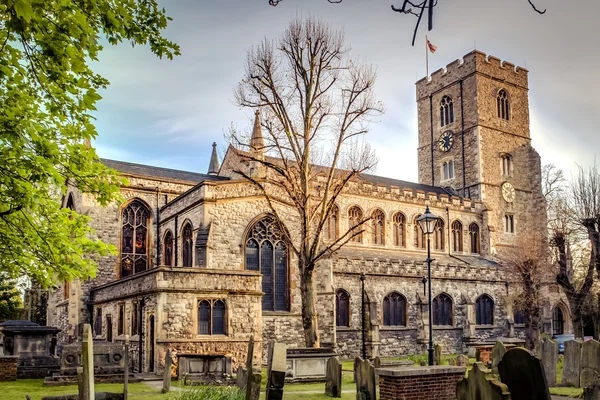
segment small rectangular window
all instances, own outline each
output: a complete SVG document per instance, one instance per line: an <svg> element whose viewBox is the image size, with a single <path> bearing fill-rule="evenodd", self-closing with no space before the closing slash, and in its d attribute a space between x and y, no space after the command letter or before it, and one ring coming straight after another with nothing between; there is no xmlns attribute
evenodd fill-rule
<svg viewBox="0 0 600 400"><path fill-rule="evenodd" d="M118 304L118 319L117 334L122 336L125 332L125 304L121 303L122 304Z"/></svg>
<svg viewBox="0 0 600 400"><path fill-rule="evenodd" d="M506 214L505 217L505 232L510 233L514 233L514 216L510 214Z"/></svg>
<svg viewBox="0 0 600 400"><path fill-rule="evenodd" d="M97 337L98 336L102 335L102 308L100 307L96 309L96 315L94 323L94 333Z"/></svg>
<svg viewBox="0 0 600 400"><path fill-rule="evenodd" d="M137 335L139 332L139 304L136 300L132 303L131 316L131 335Z"/></svg>
<svg viewBox="0 0 600 400"><path fill-rule="evenodd" d="M454 177L454 168L453 161L449 161L448 166L449 174L449 179L453 179Z"/></svg>

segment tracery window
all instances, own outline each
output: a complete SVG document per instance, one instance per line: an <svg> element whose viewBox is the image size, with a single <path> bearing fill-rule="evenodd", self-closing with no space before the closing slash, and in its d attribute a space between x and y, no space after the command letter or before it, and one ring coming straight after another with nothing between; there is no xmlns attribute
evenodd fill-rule
<svg viewBox="0 0 600 400"><path fill-rule="evenodd" d="M395 246L404 247L406 246L406 238L405 225L406 217L400 211L393 216L393 228L394 244Z"/></svg>
<svg viewBox="0 0 600 400"><path fill-rule="evenodd" d="M372 243L377 245L381 245L385 244L385 217L384 213L380 210L375 210L372 214L371 220L372 224Z"/></svg>
<svg viewBox="0 0 600 400"><path fill-rule="evenodd" d="M406 326L406 300L404 296L397 292L393 292L384 297L383 302L383 326Z"/></svg>
<svg viewBox="0 0 600 400"><path fill-rule="evenodd" d="M358 232L362 230L362 225L360 225L361 221L363 220L363 216L362 211L359 207L355 206L350 208L348 213L348 217L349 227L353 233ZM362 233L359 233L350 240L351 242L362 243Z"/></svg>
<svg viewBox="0 0 600 400"><path fill-rule="evenodd" d="M503 119L505 120L509 120L510 107L509 102L508 94L507 94L506 90L502 89L498 92L497 99L497 103L498 117Z"/></svg>
<svg viewBox="0 0 600 400"><path fill-rule="evenodd" d="M169 229L165 234L163 242L164 253L163 255L164 265L167 266L171 267L172 266L173 258L173 237L172 233Z"/></svg>
<svg viewBox="0 0 600 400"><path fill-rule="evenodd" d="M445 95L442 99L440 106L440 121L442 127L449 124L454 123L453 103L452 99L449 96Z"/></svg>
<svg viewBox="0 0 600 400"><path fill-rule="evenodd" d="M417 220L420 216L420 214L415 217L415 218L413 222L414 232L414 242L415 248L420 249L425 249L426 238L425 235L420 227L418 222L417 221Z"/></svg>
<svg viewBox="0 0 600 400"><path fill-rule="evenodd" d="M494 303L491 297L485 294L476 299L476 325L493 325Z"/></svg>
<svg viewBox="0 0 600 400"><path fill-rule="evenodd" d="M440 218L435 226L433 234L434 248L436 250L441 250L443 251L445 247L444 232L444 221Z"/></svg>
<svg viewBox="0 0 600 400"><path fill-rule="evenodd" d="M245 266L247 270L261 271L262 275L262 289L264 293L262 300L262 310L267 311L289 311L289 284L288 261L288 249L283 232L274 217L267 216L254 224L249 231L246 241L245 254Z"/></svg>
<svg viewBox="0 0 600 400"><path fill-rule="evenodd" d="M323 235L324 239L329 240L336 240L338 237L338 231L339 211L338 207L334 205L327 219L323 228Z"/></svg>
<svg viewBox="0 0 600 400"><path fill-rule="evenodd" d="M480 253L480 241L479 226L475 223L471 223L469 227L469 232L471 248L471 253L477 254Z"/></svg>
<svg viewBox="0 0 600 400"><path fill-rule="evenodd" d="M433 321L433 325L439 325L453 326L453 302L451 297L445 293L441 293L433 299L432 303Z"/></svg>
<svg viewBox="0 0 600 400"><path fill-rule="evenodd" d="M125 207L122 212L122 233L121 256L121 278L126 277L136 273L144 271L148 268L148 228L150 212L147 206L138 200L134 200Z"/></svg>
<svg viewBox="0 0 600 400"><path fill-rule="evenodd" d="M502 153L504 154L501 154L501 160L502 174L506 176L512 176L513 166L513 164L512 155L506 153Z"/></svg>
<svg viewBox="0 0 600 400"><path fill-rule="evenodd" d="M336 326L341 327L349 327L350 316L350 312L349 295L346 291L342 289L338 289L336 292Z"/></svg>
<svg viewBox="0 0 600 400"><path fill-rule="evenodd" d="M462 223L459 221L454 221L452 224L451 228L452 234L452 248L454 252L462 252L463 250L463 235L462 228L463 230Z"/></svg>
<svg viewBox="0 0 600 400"><path fill-rule="evenodd" d="M226 306L224 300L201 300L198 304L198 334L205 335L227 335L227 319Z"/></svg>
<svg viewBox="0 0 600 400"><path fill-rule="evenodd" d="M559 335L564 334L564 318L563 313L560 307L559 308L558 306L554 308L553 313L552 328L553 326L553 335Z"/></svg>
<svg viewBox="0 0 600 400"><path fill-rule="evenodd" d="M193 230L190 222L186 222L183 229L182 233L183 255L183 267L192 267L192 253L193 243L192 234Z"/></svg>

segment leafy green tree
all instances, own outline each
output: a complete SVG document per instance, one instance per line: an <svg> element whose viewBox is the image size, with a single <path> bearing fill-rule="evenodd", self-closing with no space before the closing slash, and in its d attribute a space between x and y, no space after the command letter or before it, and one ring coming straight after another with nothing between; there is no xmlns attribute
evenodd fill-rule
<svg viewBox="0 0 600 400"><path fill-rule="evenodd" d="M16 287L14 281L7 278L6 274L0 272L0 322L17 318L18 314L17 311L22 305L20 293Z"/></svg>
<svg viewBox="0 0 600 400"><path fill-rule="evenodd" d="M97 91L110 83L91 69L90 62L97 60L104 43L115 44L127 41L134 45L147 45L155 55L170 58L179 54L179 47L160 34L170 20L154 0L5 0L0 2L0 270L12 277L27 275L46 287L59 280L94 276L96 264L92 255L104 255L115 250L97 239L88 224L89 219L61 206L68 184L75 185L81 192L92 194L101 206L119 199L119 184L124 183L114 172L100 164L94 150L83 144L97 135L91 115L100 96Z"/></svg>

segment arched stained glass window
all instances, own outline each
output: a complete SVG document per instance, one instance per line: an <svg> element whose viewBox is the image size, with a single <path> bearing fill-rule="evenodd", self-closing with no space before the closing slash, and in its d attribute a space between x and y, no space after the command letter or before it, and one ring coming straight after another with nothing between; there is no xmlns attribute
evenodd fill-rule
<svg viewBox="0 0 600 400"><path fill-rule="evenodd" d="M438 325L453 326L453 303L452 299L448 294L442 293L435 297L432 302L433 321L433 325Z"/></svg>
<svg viewBox="0 0 600 400"><path fill-rule="evenodd" d="M353 232L360 232L362 229L362 225L359 225L363 219L362 211L359 207L355 206L349 209L348 216L348 221L349 229L352 229ZM362 243L362 233L360 233L352 237L351 242Z"/></svg>
<svg viewBox="0 0 600 400"><path fill-rule="evenodd" d="M331 211L327 219L323 228L323 238L327 240L334 240L338 238L338 231L339 211L338 207L334 206Z"/></svg>
<svg viewBox="0 0 600 400"><path fill-rule="evenodd" d="M397 292L393 292L383 298L383 326L406 326L406 300L404 296Z"/></svg>
<svg viewBox="0 0 600 400"><path fill-rule="evenodd" d="M336 292L336 326L341 327L349 327L350 315L350 310L349 295L346 291L342 289L338 289Z"/></svg>
<svg viewBox="0 0 600 400"><path fill-rule="evenodd" d="M435 250L442 250L442 252L445 248L444 227L444 221L440 218L435 226L433 236L433 246Z"/></svg>
<svg viewBox="0 0 600 400"><path fill-rule="evenodd" d="M510 107L508 95L506 89L501 89L498 93L497 97L497 101L498 117L505 120L510 120Z"/></svg>
<svg viewBox="0 0 600 400"><path fill-rule="evenodd" d="M393 227L394 245L400 247L406 247L406 234L405 230L406 218L403 213L397 212L393 217Z"/></svg>
<svg viewBox="0 0 600 400"><path fill-rule="evenodd" d="M125 207L122 212L121 264L121 278L129 276L135 273L142 272L148 268L148 228L150 212L147 206L139 200L134 200Z"/></svg>
<svg viewBox="0 0 600 400"><path fill-rule="evenodd" d="M187 222L184 226L182 235L183 253L183 267L192 267L192 252L193 244L192 233L193 231L191 223Z"/></svg>
<svg viewBox="0 0 600 400"><path fill-rule="evenodd" d="M424 233L422 231L417 220L420 216L420 215L421 214L417 215L413 221L414 238L414 242L415 248L420 249L425 249L426 238Z"/></svg>
<svg viewBox="0 0 600 400"><path fill-rule="evenodd" d="M480 253L480 241L479 226L475 223L471 223L469 226L469 232L471 248L471 253L477 254Z"/></svg>
<svg viewBox="0 0 600 400"><path fill-rule="evenodd" d="M163 242L164 253L163 255L164 265L167 266L171 267L173 262L173 237L172 233L169 229L165 234Z"/></svg>
<svg viewBox="0 0 600 400"><path fill-rule="evenodd" d="M440 106L440 121L442 127L446 125L450 124L454 122L453 101L449 96L445 95L442 99Z"/></svg>
<svg viewBox="0 0 600 400"><path fill-rule="evenodd" d="M381 245L385 244L385 216L382 210L374 210L371 217L372 229L372 243L377 245Z"/></svg>
<svg viewBox="0 0 600 400"><path fill-rule="evenodd" d="M207 335L210 334L211 310L211 306L209 302L205 300L201 300L198 306L198 333Z"/></svg>
<svg viewBox="0 0 600 400"><path fill-rule="evenodd" d="M218 300L213 303L212 322L212 335L224 335L226 332L226 317L225 319L226 311L225 304L222 300Z"/></svg>
<svg viewBox="0 0 600 400"><path fill-rule="evenodd" d="M289 311L289 277L288 266L289 250L282 231L273 216L267 216L254 224L249 230L245 248L245 268L249 270L260 271L262 275L262 289L264 293L262 300L262 307L264 311Z"/></svg>
<svg viewBox="0 0 600 400"><path fill-rule="evenodd" d="M476 301L476 325L493 325L494 317L494 303L491 297L485 294L479 297Z"/></svg>
<svg viewBox="0 0 600 400"><path fill-rule="evenodd" d="M462 223L459 221L454 221L452 224L452 248L454 252L462 252L463 250L463 238Z"/></svg>

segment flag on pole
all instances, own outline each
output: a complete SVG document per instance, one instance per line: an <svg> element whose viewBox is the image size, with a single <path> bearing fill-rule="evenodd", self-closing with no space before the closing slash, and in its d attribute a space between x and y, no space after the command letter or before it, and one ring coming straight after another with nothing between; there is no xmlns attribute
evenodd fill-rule
<svg viewBox="0 0 600 400"><path fill-rule="evenodd" d="M427 38L427 46L429 50L432 54L437 50L437 46L433 45Z"/></svg>

